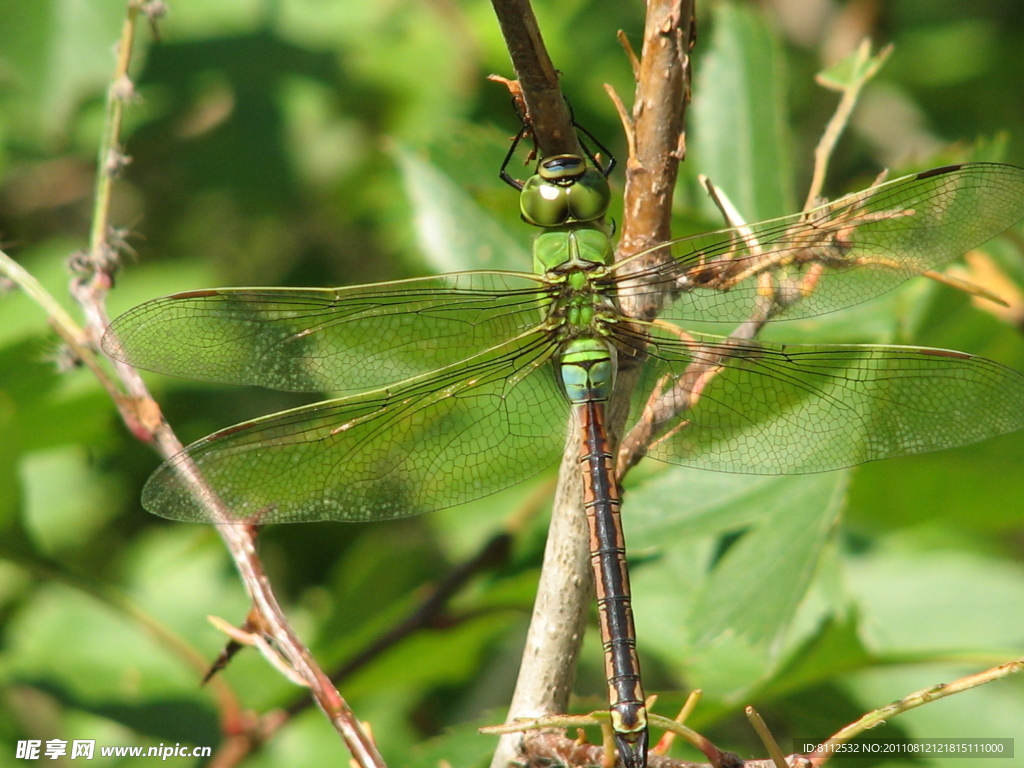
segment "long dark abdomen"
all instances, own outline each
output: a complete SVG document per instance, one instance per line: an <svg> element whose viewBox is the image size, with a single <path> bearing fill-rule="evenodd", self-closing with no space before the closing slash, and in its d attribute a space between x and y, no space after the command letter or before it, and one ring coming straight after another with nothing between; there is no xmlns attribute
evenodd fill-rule
<svg viewBox="0 0 1024 768"><path fill-rule="evenodd" d="M648 741L646 712L637 654L623 531L620 516L621 496L614 474L614 463L609 449L604 421L605 402L592 400L575 406L580 427L580 465L583 476L584 504L589 529L591 562L594 575L611 711L617 745L626 768L641 768L645 767Z"/></svg>

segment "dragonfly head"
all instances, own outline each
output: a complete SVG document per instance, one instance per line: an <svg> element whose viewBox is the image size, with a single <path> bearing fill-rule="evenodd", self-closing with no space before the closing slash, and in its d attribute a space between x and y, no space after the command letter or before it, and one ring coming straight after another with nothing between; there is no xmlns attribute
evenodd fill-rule
<svg viewBox="0 0 1024 768"><path fill-rule="evenodd" d="M600 170L588 165L586 159L578 155L562 154L544 158L538 165L537 172L524 183L520 196L521 215L527 223L544 228L556 227L575 222L589 222L602 218L606 213L610 204L611 194L607 180Z"/></svg>

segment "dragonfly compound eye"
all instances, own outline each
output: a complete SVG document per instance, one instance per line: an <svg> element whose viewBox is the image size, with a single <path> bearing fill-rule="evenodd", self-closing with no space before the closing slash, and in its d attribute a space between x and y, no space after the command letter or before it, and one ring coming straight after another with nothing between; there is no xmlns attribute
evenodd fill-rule
<svg viewBox="0 0 1024 768"><path fill-rule="evenodd" d="M520 206L523 219L529 224L544 228L557 227L569 222L571 215L566 188L543 178L539 173L526 180L520 195Z"/></svg>
<svg viewBox="0 0 1024 768"><path fill-rule="evenodd" d="M524 183L520 198L521 212L524 220L533 225L547 228L560 226L569 223L594 221L605 215L609 206L611 194L607 180L599 170L586 167L584 159L571 155L557 155L542 161L536 174Z"/></svg>
<svg viewBox="0 0 1024 768"><path fill-rule="evenodd" d="M571 218L577 221L587 222L596 220L604 216L609 208L611 195L610 188L606 178L601 172L590 167L567 192Z"/></svg>

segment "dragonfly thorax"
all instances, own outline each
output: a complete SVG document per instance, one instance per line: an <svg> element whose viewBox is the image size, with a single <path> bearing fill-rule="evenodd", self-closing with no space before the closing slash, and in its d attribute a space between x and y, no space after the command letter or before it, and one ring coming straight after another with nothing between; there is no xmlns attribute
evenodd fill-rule
<svg viewBox="0 0 1024 768"><path fill-rule="evenodd" d="M605 265L597 262L571 260L545 272L545 277L554 290L554 301L547 313L547 319L552 328L559 328L562 339L574 339L582 337L602 337L607 335L607 322L613 321L619 314L615 299L608 280L609 274Z"/></svg>
<svg viewBox="0 0 1024 768"><path fill-rule="evenodd" d="M592 226L583 227L571 225L549 229L536 237L533 248L534 269L537 274L548 274L552 272L562 275L575 271L588 271L600 267L611 266L613 257L611 241L608 235L603 229Z"/></svg>

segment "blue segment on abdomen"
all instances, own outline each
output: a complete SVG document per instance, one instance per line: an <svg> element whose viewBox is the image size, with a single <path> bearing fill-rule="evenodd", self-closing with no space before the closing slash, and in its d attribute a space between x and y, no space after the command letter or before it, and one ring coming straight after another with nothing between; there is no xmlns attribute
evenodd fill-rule
<svg viewBox="0 0 1024 768"><path fill-rule="evenodd" d="M590 401L606 401L610 396L614 382L615 370L611 347L604 341L597 338L584 338L570 342L561 356L559 366L561 379L568 401L575 405Z"/></svg>

